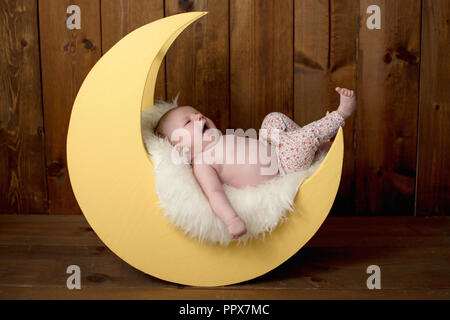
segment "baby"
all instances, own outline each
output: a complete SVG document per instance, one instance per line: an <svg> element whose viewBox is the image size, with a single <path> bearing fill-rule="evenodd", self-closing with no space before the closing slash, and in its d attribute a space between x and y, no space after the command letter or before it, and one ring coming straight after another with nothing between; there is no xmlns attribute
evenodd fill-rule
<svg viewBox="0 0 450 320"><path fill-rule="evenodd" d="M303 127L299 126L285 115L277 112L270 113L264 119L259 133L260 137L250 137L234 133L222 135L211 120L192 107L188 106L181 106L171 109L162 116L155 128L156 134L167 139L181 155L187 155L188 160L192 165L194 175L208 200L212 210L226 226L231 238L235 239L246 233L245 223L236 213L230 203L224 191L223 183L238 188L258 185L278 176L287 174L308 168L311 164L318 149L330 144L329 139L335 136L339 127L344 126L346 120L356 108L356 98L352 90L337 87L336 91L340 94L340 104L337 110L330 113L321 119Z"/></svg>

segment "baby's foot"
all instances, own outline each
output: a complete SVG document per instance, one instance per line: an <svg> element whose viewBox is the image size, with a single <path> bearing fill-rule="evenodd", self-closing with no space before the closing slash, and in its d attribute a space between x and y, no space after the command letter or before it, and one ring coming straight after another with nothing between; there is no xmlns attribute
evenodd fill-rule
<svg viewBox="0 0 450 320"><path fill-rule="evenodd" d="M346 89L344 88L336 87L336 91L340 94L340 104L337 110L340 115L345 119L349 117L352 114L356 107L356 98L354 94L353 90Z"/></svg>
<svg viewBox="0 0 450 320"><path fill-rule="evenodd" d="M245 223L241 218L237 217L234 217L227 226L227 229L229 234L232 239L236 239L243 235L247 232L246 228Z"/></svg>

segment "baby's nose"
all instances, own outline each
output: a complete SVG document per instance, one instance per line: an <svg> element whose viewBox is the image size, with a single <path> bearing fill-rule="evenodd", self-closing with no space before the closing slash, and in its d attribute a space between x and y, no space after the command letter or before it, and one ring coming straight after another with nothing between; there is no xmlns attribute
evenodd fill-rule
<svg viewBox="0 0 450 320"><path fill-rule="evenodd" d="M195 121L200 121L203 117L203 115L199 113L197 115L196 113L193 117Z"/></svg>

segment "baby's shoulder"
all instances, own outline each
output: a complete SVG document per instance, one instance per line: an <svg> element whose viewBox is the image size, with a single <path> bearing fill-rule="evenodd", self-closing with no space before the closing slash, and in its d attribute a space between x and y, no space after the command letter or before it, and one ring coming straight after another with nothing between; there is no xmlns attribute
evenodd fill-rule
<svg viewBox="0 0 450 320"><path fill-rule="evenodd" d="M205 151L203 151L197 154L193 157L191 165L194 170L194 171L203 170L213 169L217 170L221 163L217 158L213 148L212 148Z"/></svg>

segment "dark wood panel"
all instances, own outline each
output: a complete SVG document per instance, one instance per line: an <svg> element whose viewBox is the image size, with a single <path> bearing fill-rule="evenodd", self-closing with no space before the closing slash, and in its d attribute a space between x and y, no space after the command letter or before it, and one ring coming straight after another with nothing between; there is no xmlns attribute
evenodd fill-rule
<svg viewBox="0 0 450 320"><path fill-rule="evenodd" d="M44 213L48 211L48 203L45 168L45 156L39 57L37 2L33 0L20 0L18 1L0 1L0 8L0 135L0 213Z"/></svg>
<svg viewBox="0 0 450 320"><path fill-rule="evenodd" d="M358 104L356 141L356 185L357 215L414 215L414 196L416 169L418 95L420 48L421 0L398 1L360 0L360 19L358 65ZM370 5L378 5L381 10L381 29L369 30L365 25L369 15L365 12Z"/></svg>
<svg viewBox="0 0 450 320"><path fill-rule="evenodd" d="M269 112L275 111L282 112L293 118L293 2L288 0L272 1L230 0L230 97L231 127L246 129L253 128L258 130L264 118Z"/></svg>
<svg viewBox="0 0 450 320"><path fill-rule="evenodd" d="M210 11L207 15L188 28L175 42L167 57L167 71L162 64L158 77L155 98L171 99L181 90L180 104L193 105L213 119L220 128L258 128L265 115L272 111L283 111L301 125L316 120L337 107L339 99L333 88L339 86L357 89L358 109L355 116L348 119L344 129L345 143L344 165L340 189L330 215L413 215L445 215L450 211L449 178L449 74L450 66L447 43L449 8L448 0L423 0L423 18L421 11L421 0L389 1L384 0L336 1L290 0L275 1L235 0L177 0L39 1L20 0L15 2L5 1L0 4L2 33L0 72L2 101L0 107L0 213L81 213L71 190L66 166L65 147L68 122L73 101L85 76L102 54L135 28L162 17L189 11ZM67 30L65 22L67 16L66 9L71 3L81 6L82 30ZM382 30L367 30L367 7L374 4L381 6ZM38 8L39 12L42 67L39 71ZM420 48L421 24L422 28L422 48ZM42 99L40 71L42 75Z"/></svg>
<svg viewBox="0 0 450 320"><path fill-rule="evenodd" d="M72 290L62 287L46 286L32 287L0 286L0 297L4 299L50 300L54 299L77 300L89 300L108 299L127 300L131 299L140 300L243 300L353 300L358 299L367 300L447 300L450 293L449 288L426 289L399 289L379 290L357 289L291 289L287 290L273 289L256 290L252 289L232 290L220 288L210 289L181 287L173 290L168 290L164 288L115 288L106 290L102 287L96 287L85 290Z"/></svg>
<svg viewBox="0 0 450 320"><path fill-rule="evenodd" d="M358 3L352 0L336 1L296 0L295 5L294 50L294 113L295 121L301 126L321 118L329 111L334 111L339 105L339 95L335 90L336 86L352 89L357 93L356 86L356 51L358 7ZM355 161L354 128L356 115L347 119L344 129L344 161L340 189L330 215L353 215L355 208L354 202L355 192L354 188L355 168Z"/></svg>
<svg viewBox="0 0 450 320"><path fill-rule="evenodd" d="M106 1L101 1L102 47L102 55L106 52L117 42L126 35L141 26L164 17L164 0L110 0ZM165 84L165 59L160 68L157 79L155 91L155 99L166 99Z"/></svg>
<svg viewBox="0 0 450 320"><path fill-rule="evenodd" d="M104 246L103 242L97 236L87 222L83 215L27 215L25 219L20 219L23 215L2 215L0 222L0 246L19 245L24 245L31 243L41 246L49 246L57 244L61 246L69 246L75 243L80 246Z"/></svg>
<svg viewBox="0 0 450 320"><path fill-rule="evenodd" d="M166 56L167 76L167 99L172 100L180 90L179 105L191 105L213 120L218 128L223 131L229 127L229 66L228 1L206 0L188 0L184 1L172 0L165 0L165 16L191 11L208 11L207 15L201 18L183 32L175 41Z"/></svg>
<svg viewBox="0 0 450 320"><path fill-rule="evenodd" d="M368 266L375 264L381 268L382 289L389 290L402 289L406 291L413 289L425 290L450 288L450 278L446 262L450 259L449 248L383 248L381 255L380 248L330 247L313 248L307 247L278 268L256 279L225 287L205 288L202 296L206 299L206 292L213 294L221 293L231 295L238 292L247 290L260 298L271 295L272 290L284 291L284 297L295 298L299 293L303 296L310 290L322 290L323 298L327 297L328 289L357 294L361 290L369 291L366 285L367 275L366 270ZM166 290L165 296L172 296L177 292L185 297L192 295L201 288L183 287L187 292L180 292L177 285L147 275L129 266L109 250L101 247L65 246L30 246L0 246L0 291L4 286L52 288L65 288L68 275L65 271L69 265L76 264L81 268L81 280L82 290L89 294L90 289L101 288L105 290L113 290L117 293L131 289L147 289L149 293L155 290L159 291ZM295 293L287 293L292 290L299 290ZM267 289L270 293L264 293Z"/></svg>
<svg viewBox="0 0 450 320"><path fill-rule="evenodd" d="M436 1L426 0L423 5L422 57L420 89L420 103L417 182L417 215L450 215L450 87L450 43L449 39L450 27L450 2L446 0L440 0Z"/></svg>
<svg viewBox="0 0 450 320"><path fill-rule="evenodd" d="M328 217L314 237L306 245L306 247L374 247L406 248L423 247L448 247L450 241L447 234L450 227L450 220L446 217L418 217L414 219L405 216L393 217L363 217ZM29 215L25 217L21 215L2 215L0 219L0 246L6 246L21 245L26 246L30 243L37 246L49 246L57 244L61 246L71 246L75 243L80 246L91 246L96 247L104 245L86 221L84 215Z"/></svg>
<svg viewBox="0 0 450 320"><path fill-rule="evenodd" d="M326 299L446 299L450 293L448 230L450 226L450 219L446 217L427 218L423 217L330 217L310 242L290 259L274 270L258 278L238 284L222 287L208 288L188 287L163 281L145 274L126 264L99 241L95 241L95 236L82 216L22 216L2 215L0 219L0 297L4 299L21 298L79 299L110 298L141 299L145 298L162 299ZM66 285L66 267L73 264L81 266L82 290L67 290ZM381 290L367 290L367 267L374 264L381 268Z"/></svg>
<svg viewBox="0 0 450 320"><path fill-rule="evenodd" d="M100 16L100 2L96 0L61 1L41 0L39 4L39 13L42 65L42 79L47 162L48 180L48 186L51 214L79 214L81 211L73 194L67 171L66 150L66 139L70 115L74 100L81 84L87 74L101 55ZM67 7L72 4L80 6L81 12L81 29L70 30L66 27Z"/></svg>

